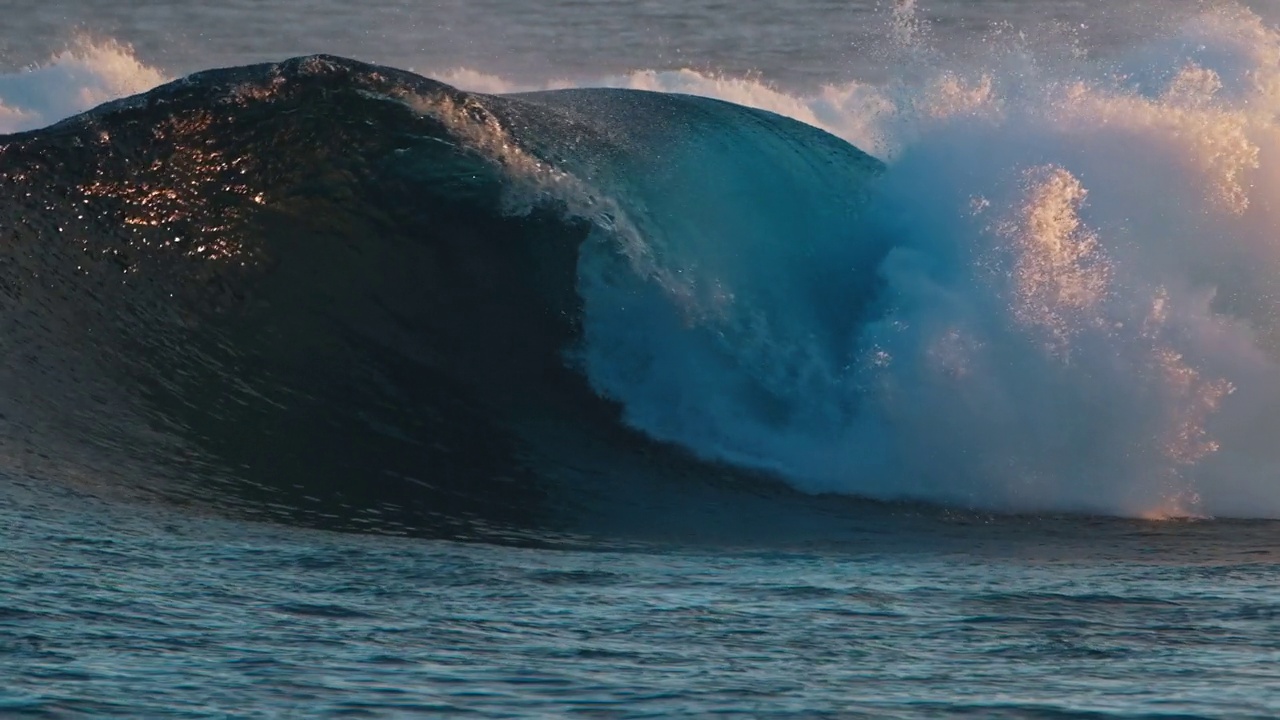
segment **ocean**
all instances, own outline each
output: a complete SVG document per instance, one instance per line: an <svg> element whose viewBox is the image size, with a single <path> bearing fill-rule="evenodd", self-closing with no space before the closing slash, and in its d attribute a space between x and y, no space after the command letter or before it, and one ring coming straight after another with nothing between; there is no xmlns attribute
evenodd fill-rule
<svg viewBox="0 0 1280 720"><path fill-rule="evenodd" d="M1280 335L1280 12L1272 2L935 1L861 2L437 2L16 0L0 36L0 718L490 717L1269 718L1280 712Z"/></svg>

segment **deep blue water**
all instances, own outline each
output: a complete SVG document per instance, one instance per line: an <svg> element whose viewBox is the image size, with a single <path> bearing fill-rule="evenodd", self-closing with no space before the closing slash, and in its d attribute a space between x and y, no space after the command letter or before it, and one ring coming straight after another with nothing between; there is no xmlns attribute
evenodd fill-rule
<svg viewBox="0 0 1280 720"><path fill-rule="evenodd" d="M730 717L1270 717L1280 708L1280 611L1273 526L1254 523L1161 523L1043 518L903 518L867 534L848 528L834 539L761 545L686 542L621 544L595 538L559 538L560 547L540 549L338 534L123 507L72 493L9 487L4 500L3 706L7 715L38 717L409 717L453 712L485 716Z"/></svg>

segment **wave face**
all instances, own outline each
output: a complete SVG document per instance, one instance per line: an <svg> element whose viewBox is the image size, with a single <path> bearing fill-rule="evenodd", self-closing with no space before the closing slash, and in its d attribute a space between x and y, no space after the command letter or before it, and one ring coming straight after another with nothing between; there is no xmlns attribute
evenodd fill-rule
<svg viewBox="0 0 1280 720"><path fill-rule="evenodd" d="M4 449L11 469L133 482L153 477L156 492L235 486L262 504L288 493L315 501L322 515L337 505L399 511L449 524L544 520L550 484L569 475L652 476L705 467L621 426L613 399L627 400L594 348L633 316L615 306L681 296L686 327L705 326L697 308L724 290L681 277L689 262L743 275L742 295L781 290L748 264L783 227L830 243L847 235L878 162L822 131L779 116L703 98L614 90L541 93L502 98L470 94L411 74L329 56L198 74L40 130L2 138L3 262ZM743 200L768 203L772 211L741 218ZM738 227L737 248L711 229Z"/></svg>
<svg viewBox="0 0 1280 720"><path fill-rule="evenodd" d="M1269 438L1280 402L1274 245L1280 32L1238 7L1207 11L1104 61L1081 57L1068 38L995 34L989 55L954 61L936 50L908 5L899 15L898 79L882 86L851 83L799 97L754 82L681 71L599 79L597 90L539 90L460 70L445 78L505 95L468 93L406 73L328 58L204 74L49 130L7 139L6 156L15 254L27 321L7 320L18 387L31 375L64 388L9 404L47 410L29 428L79 427L112 455L139 455L279 489L284 476L351 492L349 477L387 477L380 490L450 516L558 505L558 488L676 476L678 486L726 466L762 471L807 492L922 500L1004 511L1077 511L1140 516L1280 517L1279 456ZM56 270L37 244L67 248L58 266L127 282L74 279L33 290ZM792 116L804 125L765 112L671 92L714 96ZM119 418L106 422L84 407L109 407Z"/></svg>

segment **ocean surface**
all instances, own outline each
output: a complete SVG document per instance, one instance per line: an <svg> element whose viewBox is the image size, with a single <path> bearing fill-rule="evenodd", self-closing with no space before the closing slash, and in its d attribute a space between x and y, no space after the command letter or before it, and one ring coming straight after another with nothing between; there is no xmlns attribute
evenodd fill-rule
<svg viewBox="0 0 1280 720"><path fill-rule="evenodd" d="M0 27L0 718L486 717L1265 718L1280 716L1280 141L1280 10L1271 2L938 1L864 2L374 2L16 0Z"/></svg>

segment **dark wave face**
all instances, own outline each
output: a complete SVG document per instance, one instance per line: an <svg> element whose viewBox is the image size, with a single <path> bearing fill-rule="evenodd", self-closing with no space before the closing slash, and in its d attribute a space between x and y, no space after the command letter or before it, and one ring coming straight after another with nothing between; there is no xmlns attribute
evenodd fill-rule
<svg viewBox="0 0 1280 720"><path fill-rule="evenodd" d="M796 243L823 227L847 236L878 163L833 136L782 117L702 98L618 90L574 90L500 97L469 94L413 74L331 57L312 58L201 73L35 132L0 137L0 384L0 454L4 472L64 480L106 492L124 489L345 527L450 534L533 527L573 530L598 521L603 503L648 503L663 492L772 485L683 450L630 414L623 380L643 371L599 350L627 351L631 315L652 300L646 287L689 300L672 322L702 324L721 289L706 279L733 272L742 296L808 291L776 280L788 258L741 268L741 259L789 227ZM813 307L869 308L877 248L849 242L848 265L866 281L848 284L847 297L814 297ZM787 399L763 382L744 391L764 416L787 416ZM714 225L741 242L668 243ZM717 323L721 336L750 332L746 323ZM677 268L712 270L687 283ZM765 210L744 214L744 196ZM663 344L658 330L640 340Z"/></svg>

